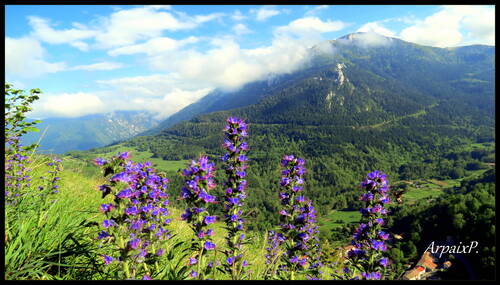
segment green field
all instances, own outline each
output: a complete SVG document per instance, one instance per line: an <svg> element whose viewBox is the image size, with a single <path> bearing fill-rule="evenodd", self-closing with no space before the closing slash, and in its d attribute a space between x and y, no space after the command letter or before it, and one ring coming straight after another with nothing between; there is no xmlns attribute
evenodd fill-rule
<svg viewBox="0 0 500 285"><path fill-rule="evenodd" d="M131 155L131 159L136 162L144 162L148 161L152 163L155 168L161 171L177 171L186 167L188 160L164 160L161 158L152 158L153 153L149 152L139 151L133 147L125 146L119 144L110 147L104 148L103 152L101 148L99 151L90 151L83 157L79 157L88 161L98 157L107 158L111 157L119 152L129 151Z"/></svg>
<svg viewBox="0 0 500 285"><path fill-rule="evenodd" d="M319 218L319 226L321 232L329 232L337 227L347 224L351 223L355 223L359 222L362 214L358 211L353 211L333 210L327 215Z"/></svg>
<svg viewBox="0 0 500 285"><path fill-rule="evenodd" d="M481 176L487 169L481 169L483 170L470 171L468 176L458 179L439 180L433 179L429 179L410 181L405 181L413 183L412 186L408 186L407 191L403 197L403 203L413 203L419 200L435 198L443 194L443 190L452 187L460 186L460 182L464 179ZM320 231L328 236L331 231L340 226L359 222L362 214L358 211L334 210L324 216L318 218ZM415 184L420 184L417 188ZM482 146L484 144L478 144Z"/></svg>

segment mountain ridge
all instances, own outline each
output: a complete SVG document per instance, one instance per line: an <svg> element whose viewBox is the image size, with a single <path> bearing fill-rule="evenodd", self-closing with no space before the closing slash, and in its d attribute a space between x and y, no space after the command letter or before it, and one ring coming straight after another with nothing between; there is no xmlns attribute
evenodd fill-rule
<svg viewBox="0 0 500 285"><path fill-rule="evenodd" d="M96 147L101 147L105 145L130 138L157 124L158 120L154 119L153 114L145 111L113 111L108 113L87 115L75 118L67 118L57 117L40 120L43 121L35 126L41 131L37 133L27 133L23 139L23 143L26 144L36 143L41 138L40 146L37 151L45 152L62 153L72 150L84 150Z"/></svg>

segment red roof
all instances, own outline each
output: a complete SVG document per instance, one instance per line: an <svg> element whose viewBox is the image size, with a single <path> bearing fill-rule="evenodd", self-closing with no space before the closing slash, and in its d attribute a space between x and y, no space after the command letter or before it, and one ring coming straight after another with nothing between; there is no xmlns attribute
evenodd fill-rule
<svg viewBox="0 0 500 285"><path fill-rule="evenodd" d="M425 270L426 269L420 266L418 266L406 272L403 277L410 280L420 276Z"/></svg>
<svg viewBox="0 0 500 285"><path fill-rule="evenodd" d="M426 251L422 256L421 259L416 264L422 266L431 270L433 270L438 266L434 261L434 259L430 253Z"/></svg>

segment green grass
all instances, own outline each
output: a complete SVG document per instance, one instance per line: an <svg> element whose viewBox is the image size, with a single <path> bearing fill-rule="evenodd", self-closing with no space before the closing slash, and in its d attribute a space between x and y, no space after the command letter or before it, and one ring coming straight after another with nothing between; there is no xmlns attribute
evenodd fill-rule
<svg viewBox="0 0 500 285"><path fill-rule="evenodd" d="M424 187L419 189L414 188L405 193L403 199L407 201L414 201L424 199L428 199L436 197L441 195L442 193L442 189Z"/></svg>
<svg viewBox="0 0 500 285"><path fill-rule="evenodd" d="M105 217L99 210L100 204L113 202L110 194L104 200L97 186L106 182L101 176L98 168L88 161L64 157L63 162L64 167L60 174L59 193L54 195L52 199L56 200L47 215L48 219L40 225L38 217L22 220L20 236L6 248L6 279L101 279L105 278L99 266L102 262L96 236L101 229L99 225ZM164 260L167 267L177 263L181 265L187 264L189 256L181 258L184 253L189 253L190 242L194 235L188 224L180 219L183 210L169 207L170 215L172 222L169 228L176 236L171 240L166 242L165 249L171 248L174 243L181 241L181 246L175 250L175 258L171 260ZM265 262L266 246L265 233L255 232L246 232L248 243L244 245L245 258L249 264L248 269L250 279L261 279L262 274L266 267ZM217 259L223 262L225 258L222 253L226 248L224 223L219 221L212 226L214 233L214 241L219 249ZM39 156L38 165L32 173L32 177L38 177L44 175L49 168L43 164L43 156ZM212 277L217 280L229 278L217 270ZM325 269L327 275L330 269Z"/></svg>
<svg viewBox="0 0 500 285"><path fill-rule="evenodd" d="M319 218L319 227L321 232L330 233L334 229L340 226L351 223L355 223L359 222L362 214L358 211L351 211L333 210L328 214L324 216Z"/></svg>
<svg viewBox="0 0 500 285"><path fill-rule="evenodd" d="M74 171L70 168L60 173L59 193L49 196L48 209L44 210L38 208L31 212L26 209L33 205L37 207L43 205L35 198L26 198L29 205L20 205L17 211L9 213L18 217L11 222L8 230L10 242L5 246L6 274L6 279L33 279L76 278L76 276L85 276L89 278L94 274L93 262L96 257L93 253L97 246L92 239L95 235L96 229L86 227L86 223L96 219L99 214L97 210L100 194L97 189L98 180ZM37 187L40 183L38 177L47 175L48 167L44 164L48 161L42 156L35 156L31 174L33 185L30 193L36 195ZM7 207L6 211L12 209Z"/></svg>

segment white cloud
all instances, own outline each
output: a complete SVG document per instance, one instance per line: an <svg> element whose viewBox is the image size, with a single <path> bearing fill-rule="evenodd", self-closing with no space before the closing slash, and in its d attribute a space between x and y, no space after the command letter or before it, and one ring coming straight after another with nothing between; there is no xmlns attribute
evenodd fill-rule
<svg viewBox="0 0 500 285"><path fill-rule="evenodd" d="M182 40L176 40L171 38L165 37L160 37L151 39L144 43L140 44L126 46L118 48L108 51L109 56L127 55L141 53L145 53L149 55L154 55L162 52L173 51L185 45L195 43L199 41L199 38L192 36Z"/></svg>
<svg viewBox="0 0 500 285"><path fill-rule="evenodd" d="M150 5L148 6L155 10L160 10L162 9L167 10L171 10L172 6L171 8L171 5Z"/></svg>
<svg viewBox="0 0 500 285"><path fill-rule="evenodd" d="M185 107L197 101L206 95L214 89L210 88L206 88L192 91L175 88L166 94L159 100L153 100L148 102L143 103L145 109L158 114L158 119L165 118L175 113Z"/></svg>
<svg viewBox="0 0 500 285"><path fill-rule="evenodd" d="M106 70L112 70L122 68L124 65L120 63L114 62L101 62L97 63L88 65L81 65L70 68L70 70L83 70L87 71Z"/></svg>
<svg viewBox="0 0 500 285"><path fill-rule="evenodd" d="M490 6L479 6L471 5L469 6L443 6L440 11L432 15L401 31L400 37L404 40L421 44L440 47L448 47L467 44L476 43L494 45L495 39L494 33L495 29L495 8ZM466 32L465 36L462 32L462 28Z"/></svg>
<svg viewBox="0 0 500 285"><path fill-rule="evenodd" d="M213 14L201 15L197 15L191 18L190 20L190 17L187 17L187 21L189 21L191 20L197 25L214 20L220 20L226 14L222 13L211 13Z"/></svg>
<svg viewBox="0 0 500 285"><path fill-rule="evenodd" d="M291 22L286 26L279 27L276 31L276 33L281 34L295 35L304 36L308 34L315 33L322 33L339 31L347 26L347 24L341 21L334 21L326 20L328 21L323 21L317 17L303 17L305 18L300 18Z"/></svg>
<svg viewBox="0 0 500 285"><path fill-rule="evenodd" d="M49 73L54 73L66 69L66 63L62 62L49 62L44 59L46 52L38 40L28 37L18 38L18 39L6 37L5 40L5 73L11 75L26 78L31 78L40 76Z"/></svg>
<svg viewBox="0 0 500 285"><path fill-rule="evenodd" d="M138 41L145 40L161 36L163 31L174 31L192 29L200 25L210 21L219 20L226 14L222 13L214 13L203 15L188 15L185 13L172 10L171 6L167 5L151 5L134 8L124 9L117 7L113 13L108 16L101 16L91 22L92 29L81 23L72 23L73 27L68 29L54 29L49 20L35 16L28 17L29 23L32 28L31 36L49 44L68 44L82 51L88 51L90 47L95 47L107 49L120 47L134 44ZM95 46L89 46L88 40L95 40Z"/></svg>
<svg viewBox="0 0 500 285"><path fill-rule="evenodd" d="M395 35L396 34L392 31L386 28L377 22L370 22L365 24L356 31L359 32L370 32L375 33L388 37L394 37Z"/></svg>
<svg viewBox="0 0 500 285"><path fill-rule="evenodd" d="M240 35L252 33L252 31L245 25L240 23L236 25L231 29L238 35Z"/></svg>
<svg viewBox="0 0 500 285"><path fill-rule="evenodd" d="M315 6L315 7L307 11L305 15L308 16L312 16L316 14L318 12L322 10L328 9L331 6L327 5L318 5L320 6Z"/></svg>
<svg viewBox="0 0 500 285"><path fill-rule="evenodd" d="M178 18L171 13L152 8L151 6L147 6L131 9L118 11L105 18L101 18L100 24L105 30L96 36L96 40L99 47L104 48L110 48L130 45L140 40L145 40L161 36L161 33L166 30L173 31L188 29L192 29L203 23L217 19L224 15L220 13L216 13L204 15L189 16L180 12L176 13L181 16Z"/></svg>
<svg viewBox="0 0 500 285"><path fill-rule="evenodd" d="M83 51L88 51L88 44L81 40L88 39L94 37L98 32L93 30L88 29L83 25L78 23L74 23L75 28L70 29L58 30L53 29L50 25L49 20L34 16L28 17L29 23L33 30L31 34L34 37L42 41L46 42L50 44L68 44L79 49Z"/></svg>
<svg viewBox="0 0 500 285"><path fill-rule="evenodd" d="M375 47L386 46L391 44L393 40L390 38L386 37L374 32L368 31L370 32L363 32L352 34L347 38L343 38L338 40L340 43L347 44L353 44L361 47L368 48Z"/></svg>
<svg viewBox="0 0 500 285"><path fill-rule="evenodd" d="M97 95L89 93L79 92L78 93L48 94L42 94L39 100L34 103L34 110L30 116L35 117L77 117L92 114L104 112L107 110L105 105Z"/></svg>
<svg viewBox="0 0 500 285"><path fill-rule="evenodd" d="M213 90L213 88L204 87L185 80L176 74L153 74L155 75L128 77L98 81L97 83L105 87L110 88L109 94L105 100L116 109L125 110L147 110L158 114L158 119L162 119L169 116L190 104L195 102ZM118 97L114 94L120 94Z"/></svg>
<svg viewBox="0 0 500 285"><path fill-rule="evenodd" d="M286 26L278 27L273 31L273 39L271 45L250 49L244 49L231 37L214 38L211 42L212 47L202 52L193 49L179 50L174 53L166 52L147 58L151 69L175 73L185 79L205 87L218 88L229 90L234 90L249 82L262 79L272 74L290 73L298 69L309 60L308 49L321 40L321 34L325 32L337 31L346 25L339 21L322 21L318 18L307 17L293 21Z"/></svg>
<svg viewBox="0 0 500 285"><path fill-rule="evenodd" d="M494 7L490 8L485 6L475 6L473 7L467 7L467 11L464 11L465 15L462 22L463 27L466 31L466 44L480 44L495 45L495 11ZM462 9L459 6L458 9Z"/></svg>
<svg viewBox="0 0 500 285"><path fill-rule="evenodd" d="M246 50L241 48L234 40L228 39L222 39L218 41L214 41L214 48L208 50L204 53L193 50L184 51L173 54L165 54L150 58L150 63L152 67L159 70L175 72L187 80L208 87L218 87L224 89L233 89L241 87L243 84L263 78L270 73L277 73L290 72L298 67L306 58L307 53L305 47L295 41L290 40L289 45L282 40L276 41L270 46L256 49Z"/></svg>
<svg viewBox="0 0 500 285"><path fill-rule="evenodd" d="M271 17L281 14L281 11L276 9L275 6L264 6L258 9L251 9L250 12L251 13L256 15L256 20L259 21L264 21Z"/></svg>
<svg viewBox="0 0 500 285"><path fill-rule="evenodd" d="M240 10L237 10L231 14L230 18L236 21L240 21L243 20L247 18L247 16L243 15Z"/></svg>

